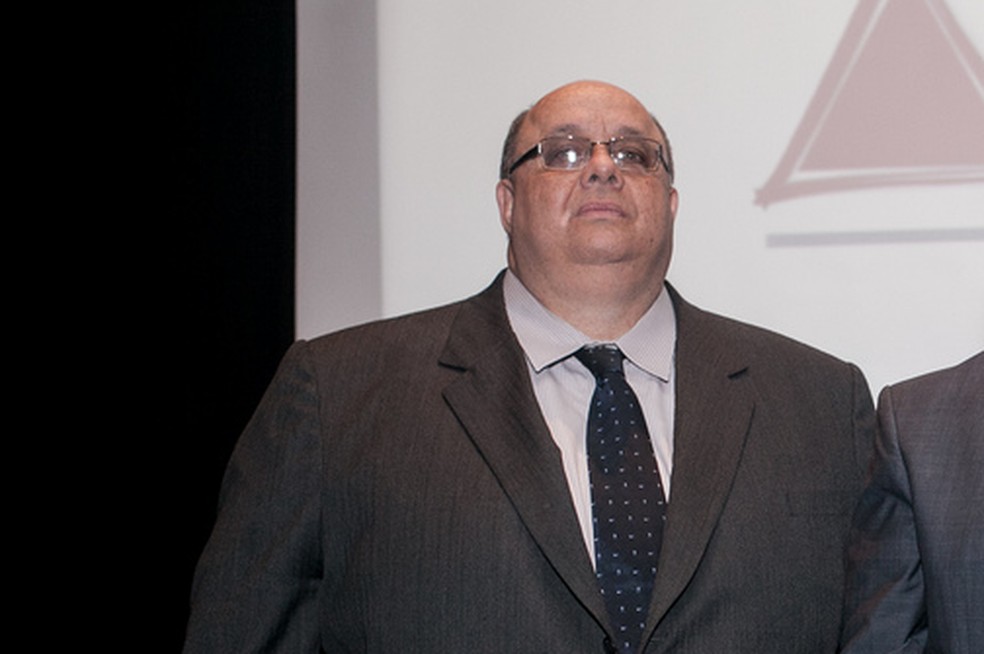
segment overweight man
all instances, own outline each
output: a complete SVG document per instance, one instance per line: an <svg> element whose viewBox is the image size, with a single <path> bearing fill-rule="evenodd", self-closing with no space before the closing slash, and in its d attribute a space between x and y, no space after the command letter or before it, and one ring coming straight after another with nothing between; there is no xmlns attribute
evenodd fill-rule
<svg viewBox="0 0 984 654"><path fill-rule="evenodd" d="M346 330L292 346L232 456L223 484L217 522L196 572L185 652L493 653L830 652L837 646L844 575L841 559L873 436L873 409L865 381L855 367L781 336L697 309L665 282L678 203L670 145L664 130L636 97L607 83L577 82L552 91L516 119L506 138L496 196L502 225L508 235L508 267L483 292L457 304Z"/></svg>

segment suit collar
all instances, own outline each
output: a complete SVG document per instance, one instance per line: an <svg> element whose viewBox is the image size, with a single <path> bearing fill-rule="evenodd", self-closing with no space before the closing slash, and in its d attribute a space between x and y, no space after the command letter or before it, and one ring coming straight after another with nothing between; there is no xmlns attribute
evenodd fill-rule
<svg viewBox="0 0 984 654"><path fill-rule="evenodd" d="M439 362L462 371L461 375L444 389L444 398L493 472L535 541L563 581L602 625L608 622L570 496L559 453L539 412L522 352L508 323L502 295L502 277L501 273L487 290L462 304Z"/></svg>
<svg viewBox="0 0 984 654"><path fill-rule="evenodd" d="M678 324L676 356L676 404L674 430L673 492L668 507L667 521L649 621L650 629L660 621L694 576L727 500L741 457L755 406L754 392L749 377L746 355L735 336L735 331L744 327L726 319L701 311L683 300L673 288L668 286L676 309Z"/></svg>

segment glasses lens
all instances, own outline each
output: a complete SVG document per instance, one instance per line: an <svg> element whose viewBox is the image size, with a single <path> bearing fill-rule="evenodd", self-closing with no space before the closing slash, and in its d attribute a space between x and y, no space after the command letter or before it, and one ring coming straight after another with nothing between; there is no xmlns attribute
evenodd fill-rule
<svg viewBox="0 0 984 654"><path fill-rule="evenodd" d="M629 172L651 172L657 169L661 160L660 144L655 140L633 136L627 136L597 144L608 146L610 156L618 167ZM584 166L592 155L594 143L586 138L562 136L545 138L539 145L539 152L546 168L567 170L578 169Z"/></svg>
<svg viewBox="0 0 984 654"><path fill-rule="evenodd" d="M644 171L650 171L656 168L659 162L658 143L649 139L638 137L624 137L611 142L610 153L613 160L618 166L624 169Z"/></svg>
<svg viewBox="0 0 984 654"><path fill-rule="evenodd" d="M591 143L586 139L562 137L552 137L542 140L540 147L541 156L546 167L557 169L573 169L582 166L590 155Z"/></svg>

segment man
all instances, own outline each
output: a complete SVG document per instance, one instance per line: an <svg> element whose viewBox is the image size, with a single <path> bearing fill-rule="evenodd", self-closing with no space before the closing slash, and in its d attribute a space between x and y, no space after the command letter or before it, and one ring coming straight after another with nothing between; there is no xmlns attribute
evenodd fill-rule
<svg viewBox="0 0 984 654"><path fill-rule="evenodd" d="M197 570L186 652L405 652L531 653L536 652L817 652L834 650L840 625L844 546L852 509L860 493L874 419L866 383L856 368L774 334L700 311L664 284L678 202L669 143L660 125L632 95L605 83L579 82L556 89L518 117L507 137L496 195L503 227L509 235L508 268L485 292L460 303L299 343L291 349L229 463L216 528ZM608 484L605 457L622 462L610 473L626 480Z"/></svg>
<svg viewBox="0 0 984 654"><path fill-rule="evenodd" d="M879 397L877 438L871 477L856 514L849 551L843 651L852 653L935 652L966 654L984 652L984 351L961 364L885 388Z"/></svg>

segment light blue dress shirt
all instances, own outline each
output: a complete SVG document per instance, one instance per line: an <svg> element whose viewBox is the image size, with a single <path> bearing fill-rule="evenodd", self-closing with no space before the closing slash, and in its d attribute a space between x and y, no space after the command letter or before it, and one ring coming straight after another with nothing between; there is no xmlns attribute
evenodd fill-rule
<svg viewBox="0 0 984 654"><path fill-rule="evenodd" d="M542 305L511 271L507 271L503 286L506 311L512 328L525 354L532 385L542 414L561 455L567 480L586 546L593 565L594 559L590 488L585 437L589 403L595 388L595 377L572 354L584 346L598 344ZM650 435L666 496L670 501L673 450L674 382L674 353L676 334L675 311L665 287L651 307L630 330L614 341L626 356L625 367L626 378L639 398Z"/></svg>

